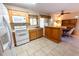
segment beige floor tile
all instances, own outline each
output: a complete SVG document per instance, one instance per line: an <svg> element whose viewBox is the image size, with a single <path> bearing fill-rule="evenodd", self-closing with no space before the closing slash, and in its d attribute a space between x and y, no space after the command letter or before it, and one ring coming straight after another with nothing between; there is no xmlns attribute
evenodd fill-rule
<svg viewBox="0 0 79 59"><path fill-rule="evenodd" d="M15 54L18 56L28 56L30 55L26 52L22 52L22 53Z"/></svg>
<svg viewBox="0 0 79 59"><path fill-rule="evenodd" d="M47 54L43 51L41 49L39 50L34 53L34 56L46 56Z"/></svg>
<svg viewBox="0 0 79 59"><path fill-rule="evenodd" d="M65 38L67 39L61 42L62 43L56 44L56 43L52 41L47 39L48 38L41 37L43 38L39 38L28 43L24 45L20 46L14 48L17 56L75 56L75 55L79 56L79 48L77 44L79 43L79 40L72 39L68 38L69 39Z"/></svg>

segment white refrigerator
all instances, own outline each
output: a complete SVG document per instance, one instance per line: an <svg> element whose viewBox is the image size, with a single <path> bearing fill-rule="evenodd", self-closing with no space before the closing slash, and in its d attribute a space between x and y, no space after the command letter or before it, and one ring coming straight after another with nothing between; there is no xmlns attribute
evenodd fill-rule
<svg viewBox="0 0 79 59"><path fill-rule="evenodd" d="M13 39L10 26L9 22L9 18L8 14L7 9L3 4L0 4L0 55L14 55L14 49L13 51L14 44L13 43Z"/></svg>

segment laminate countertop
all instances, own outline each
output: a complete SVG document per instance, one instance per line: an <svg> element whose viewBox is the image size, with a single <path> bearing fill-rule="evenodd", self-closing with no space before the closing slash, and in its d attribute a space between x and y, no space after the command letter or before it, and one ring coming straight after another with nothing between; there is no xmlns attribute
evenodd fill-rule
<svg viewBox="0 0 79 59"><path fill-rule="evenodd" d="M51 26L47 26L45 27L54 28L64 29L68 28L65 26L57 27Z"/></svg>

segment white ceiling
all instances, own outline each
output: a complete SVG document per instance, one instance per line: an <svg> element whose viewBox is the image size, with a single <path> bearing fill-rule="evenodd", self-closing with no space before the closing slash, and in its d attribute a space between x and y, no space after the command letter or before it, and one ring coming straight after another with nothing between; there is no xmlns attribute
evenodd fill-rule
<svg viewBox="0 0 79 59"><path fill-rule="evenodd" d="M24 8L33 10L34 11L42 13L47 13L47 14L59 12L62 10L64 10L70 12L79 12L79 3L38 3L34 4L22 3L7 3L7 5L10 5Z"/></svg>

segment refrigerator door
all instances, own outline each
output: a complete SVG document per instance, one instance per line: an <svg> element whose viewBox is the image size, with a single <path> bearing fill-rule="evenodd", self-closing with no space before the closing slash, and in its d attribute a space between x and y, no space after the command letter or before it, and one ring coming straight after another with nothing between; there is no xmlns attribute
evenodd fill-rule
<svg viewBox="0 0 79 59"><path fill-rule="evenodd" d="M3 49L1 39L1 34L0 35L0 56L3 55ZM2 17L0 12L0 31L1 33L2 26ZM0 9L0 11L1 11L1 10Z"/></svg>
<svg viewBox="0 0 79 59"><path fill-rule="evenodd" d="M3 54L3 50L2 45L0 40L0 56L4 55ZM1 37L0 39L1 41Z"/></svg>
<svg viewBox="0 0 79 59"><path fill-rule="evenodd" d="M13 45L13 40L11 31L8 21L7 23L7 19L3 17L3 23L5 27L7 33L3 36L5 38L2 38L6 40L4 41L3 39L3 44L4 42L3 47L4 51L3 55L6 56L15 56L16 54L15 49Z"/></svg>
<svg viewBox="0 0 79 59"><path fill-rule="evenodd" d="M2 38L3 49L6 50L4 49L11 48L11 43L9 37L10 39L9 35L10 37L10 30L8 25L4 17L3 18L3 23L2 21L3 25L3 29L2 27L3 31L1 32L5 32L4 33L1 38Z"/></svg>
<svg viewBox="0 0 79 59"><path fill-rule="evenodd" d="M0 18L0 35L1 41L3 48L4 52L7 48L11 48L11 43L9 39L10 31L9 33L9 28L6 21L4 21L6 20L2 18L1 20Z"/></svg>
<svg viewBox="0 0 79 59"><path fill-rule="evenodd" d="M9 30L5 22L4 20L3 22L3 18L0 18L0 46L3 53L2 54L6 51L5 50L10 48L9 44L10 45L9 43L11 42L9 42L8 31Z"/></svg>
<svg viewBox="0 0 79 59"><path fill-rule="evenodd" d="M7 8L2 4L0 4L0 12L3 12L1 13L0 14L0 55L13 55L14 50L12 53L11 49L12 51L12 37L11 32L8 21L9 17L8 19L9 16L8 15ZM10 53L8 53L8 51L9 49ZM6 54L6 52L7 52L7 53Z"/></svg>

